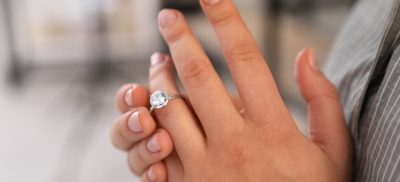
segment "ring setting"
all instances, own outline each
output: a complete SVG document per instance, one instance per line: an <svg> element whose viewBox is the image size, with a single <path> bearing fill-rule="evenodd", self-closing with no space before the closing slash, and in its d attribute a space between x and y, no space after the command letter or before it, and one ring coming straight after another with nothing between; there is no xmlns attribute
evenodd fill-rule
<svg viewBox="0 0 400 182"><path fill-rule="evenodd" d="M160 90L153 92L150 96L150 102L151 108L150 106L150 111L151 113L154 109L158 109L166 107L169 101L169 100L177 98L181 97L179 96L181 95L177 95L169 96L165 91L161 90Z"/></svg>

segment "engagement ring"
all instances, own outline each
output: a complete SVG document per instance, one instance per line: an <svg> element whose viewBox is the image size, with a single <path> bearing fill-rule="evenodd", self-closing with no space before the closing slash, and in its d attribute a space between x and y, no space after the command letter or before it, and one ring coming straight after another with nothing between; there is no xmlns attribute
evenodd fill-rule
<svg viewBox="0 0 400 182"><path fill-rule="evenodd" d="M182 97L178 94L171 96L170 96L165 92L161 90L160 90L153 92L150 96L150 105L151 105L150 109L150 113L155 109L159 109L165 107L168 103L169 100L177 98L178 98Z"/></svg>

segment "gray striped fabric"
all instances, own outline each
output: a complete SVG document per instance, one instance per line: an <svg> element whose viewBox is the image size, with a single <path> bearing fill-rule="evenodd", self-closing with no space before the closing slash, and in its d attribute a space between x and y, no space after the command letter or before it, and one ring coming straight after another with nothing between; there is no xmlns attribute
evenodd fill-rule
<svg viewBox="0 0 400 182"><path fill-rule="evenodd" d="M357 181L378 182L400 181L400 47L397 42L400 29L400 13L399 8L400 0L360 0L354 9L347 23L340 34L324 69L329 79L335 83L340 92L345 111L346 120L352 132L355 148L353 179Z"/></svg>

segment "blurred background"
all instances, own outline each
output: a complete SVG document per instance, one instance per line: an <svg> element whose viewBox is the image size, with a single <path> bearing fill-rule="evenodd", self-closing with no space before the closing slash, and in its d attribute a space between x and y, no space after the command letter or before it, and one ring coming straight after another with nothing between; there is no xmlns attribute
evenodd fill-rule
<svg viewBox="0 0 400 182"><path fill-rule="evenodd" d="M183 11L228 88L233 92L235 91L215 36L209 24L199 8L197 0L72 0L65 1L53 0L0 0L0 181L15 182L33 181L42 182L82 182L139 181L129 172L125 154L113 148L109 136L111 126L118 114L114 106L114 94L122 84L133 82L147 85L147 72L150 56L154 51L168 51L157 31L156 17L159 10L166 7L179 9ZM337 33L352 7L355 0L235 0L245 20L260 46L276 79L282 94L300 128L307 133L305 108L294 82L294 60L298 52L304 47L314 47L321 64L327 55Z"/></svg>

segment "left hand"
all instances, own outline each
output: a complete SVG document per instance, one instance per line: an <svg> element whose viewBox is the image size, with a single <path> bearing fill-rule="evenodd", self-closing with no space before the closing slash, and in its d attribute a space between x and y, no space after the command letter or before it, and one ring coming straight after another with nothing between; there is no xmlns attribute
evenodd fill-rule
<svg viewBox="0 0 400 182"><path fill-rule="evenodd" d="M169 132L177 152L165 160L169 181L308 181L349 181L351 171L351 141L345 124L342 110L336 89L315 66L315 60L309 49L299 55L297 79L303 96L308 103L310 128L310 139L299 131L281 98L272 76L253 38L244 24L231 0L202 0L201 5L215 29L245 110L241 113L237 111L221 81L200 45L193 35L182 14L174 10L164 10L159 14L160 30L168 45L180 79L192 105L194 112L180 99L171 100L167 107L155 110L158 122ZM171 94L179 93L173 78L171 61L162 56L155 56L150 72L150 91L164 90Z"/></svg>

